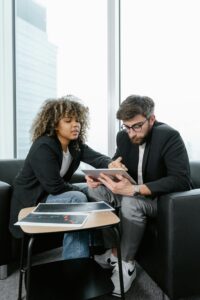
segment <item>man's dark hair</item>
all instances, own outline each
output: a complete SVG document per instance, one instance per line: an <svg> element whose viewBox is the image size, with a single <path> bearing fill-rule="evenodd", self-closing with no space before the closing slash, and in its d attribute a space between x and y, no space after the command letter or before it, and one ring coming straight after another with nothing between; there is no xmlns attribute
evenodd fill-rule
<svg viewBox="0 0 200 300"><path fill-rule="evenodd" d="M146 96L131 95L125 99L121 104L118 110L116 115L118 120L129 120L133 118L137 115L142 115L146 117L148 119L154 112L154 105L155 107L154 101L150 98Z"/></svg>

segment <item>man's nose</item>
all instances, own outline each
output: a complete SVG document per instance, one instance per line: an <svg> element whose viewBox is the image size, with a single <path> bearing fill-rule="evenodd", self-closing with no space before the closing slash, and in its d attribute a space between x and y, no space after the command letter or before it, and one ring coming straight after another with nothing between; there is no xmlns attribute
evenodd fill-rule
<svg viewBox="0 0 200 300"><path fill-rule="evenodd" d="M132 138L136 136L138 134L132 129L130 129L128 135L129 133L129 137Z"/></svg>

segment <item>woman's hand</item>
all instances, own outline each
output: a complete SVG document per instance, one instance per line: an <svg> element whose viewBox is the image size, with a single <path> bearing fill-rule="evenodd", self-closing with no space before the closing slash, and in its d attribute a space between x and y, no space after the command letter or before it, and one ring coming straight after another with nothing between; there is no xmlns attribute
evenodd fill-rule
<svg viewBox="0 0 200 300"><path fill-rule="evenodd" d="M127 171L128 170L124 164L122 164L121 159L122 161L122 157L118 157L117 159L111 162L108 166L109 169L115 168L119 168L124 170Z"/></svg>
<svg viewBox="0 0 200 300"><path fill-rule="evenodd" d="M101 186L101 182L98 180L91 177L87 175L85 177L87 185L88 185L88 187L92 189L97 188L100 184Z"/></svg>

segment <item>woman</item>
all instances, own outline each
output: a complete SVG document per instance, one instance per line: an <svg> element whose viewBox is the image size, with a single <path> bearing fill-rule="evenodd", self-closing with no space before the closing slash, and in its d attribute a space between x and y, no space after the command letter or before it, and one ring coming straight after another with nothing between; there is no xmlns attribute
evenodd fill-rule
<svg viewBox="0 0 200 300"><path fill-rule="evenodd" d="M55 202L59 203L82 202L86 202L87 198L79 186L68 183L71 177L78 167L81 161L89 164L97 168L107 168L112 159L93 150L85 144L86 130L88 126L88 108L81 104L78 99L72 96L68 96L58 99L47 99L34 120L31 130L33 143L27 156L22 169L16 178L14 184L14 188L11 205L11 211L10 228L11 232L15 237L20 238L22 234L21 230L18 226L14 226L18 216L19 212L22 208L34 206L39 202ZM64 235L63 244L63 258L66 259L89 256L88 235L85 231L80 233L72 233Z"/></svg>

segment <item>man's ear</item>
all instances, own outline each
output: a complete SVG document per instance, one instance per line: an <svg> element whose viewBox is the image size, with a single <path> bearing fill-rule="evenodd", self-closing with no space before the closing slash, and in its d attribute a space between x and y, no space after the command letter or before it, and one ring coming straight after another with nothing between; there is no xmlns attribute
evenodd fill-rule
<svg viewBox="0 0 200 300"><path fill-rule="evenodd" d="M151 126L153 125L156 119L154 114L152 114L149 119L149 122Z"/></svg>

